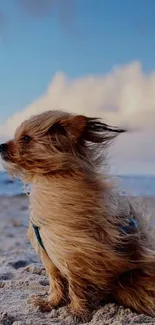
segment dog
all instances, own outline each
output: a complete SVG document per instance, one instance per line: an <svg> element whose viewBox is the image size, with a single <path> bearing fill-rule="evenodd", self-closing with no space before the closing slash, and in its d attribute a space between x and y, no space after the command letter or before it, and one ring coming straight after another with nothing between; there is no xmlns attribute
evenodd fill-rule
<svg viewBox="0 0 155 325"><path fill-rule="evenodd" d="M116 189L106 172L101 172L101 166L106 160L106 154L108 146L114 138L126 130L107 125L99 119L57 111L48 111L39 115L33 116L24 122L17 128L14 139L0 145L0 149L3 165L8 173L20 179L25 183L31 184L30 199L30 217L28 235L31 243L37 253L40 257L49 277L50 288L47 302L38 300L41 310L48 311L52 307L58 307L66 298L66 293L69 300L69 307L72 314L85 320L100 301L114 301L138 312L154 316L155 312L155 248L151 232L142 215L135 208L128 198L123 198Z"/></svg>

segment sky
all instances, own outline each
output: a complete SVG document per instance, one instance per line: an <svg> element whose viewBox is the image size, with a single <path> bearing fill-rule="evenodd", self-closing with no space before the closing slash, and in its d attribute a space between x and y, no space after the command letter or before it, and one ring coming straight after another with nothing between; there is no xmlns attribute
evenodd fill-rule
<svg viewBox="0 0 155 325"><path fill-rule="evenodd" d="M101 117L108 124L126 126L131 132L118 138L109 151L109 158L114 173L125 174L155 174L155 148L154 144L155 136L155 23L154 15L155 11L155 0L149 0L36 0L0 0L0 141L4 141L13 135L15 129L25 118L48 109L60 109L82 114Z"/></svg>

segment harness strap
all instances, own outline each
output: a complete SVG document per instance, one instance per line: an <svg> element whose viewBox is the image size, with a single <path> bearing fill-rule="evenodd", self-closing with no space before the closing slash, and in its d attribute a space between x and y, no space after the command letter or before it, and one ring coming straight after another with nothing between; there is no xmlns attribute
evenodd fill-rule
<svg viewBox="0 0 155 325"><path fill-rule="evenodd" d="M39 229L41 229L37 226L33 224L32 225L32 226L34 230L36 237L41 247L46 251L46 250L43 244L40 234Z"/></svg>
<svg viewBox="0 0 155 325"><path fill-rule="evenodd" d="M133 219L130 219L128 225L126 226L120 226L120 231L124 234L131 234L136 231L138 230L138 223L136 219L135 218L131 218Z"/></svg>
<svg viewBox="0 0 155 325"><path fill-rule="evenodd" d="M138 224L136 219L134 218L133 218L129 220L129 224L126 226L120 226L120 230L122 234L130 234L138 229ZM34 230L36 237L38 241L38 242L42 248L46 251L46 250L43 244L40 234L39 229L40 231L40 228L32 223L32 226Z"/></svg>

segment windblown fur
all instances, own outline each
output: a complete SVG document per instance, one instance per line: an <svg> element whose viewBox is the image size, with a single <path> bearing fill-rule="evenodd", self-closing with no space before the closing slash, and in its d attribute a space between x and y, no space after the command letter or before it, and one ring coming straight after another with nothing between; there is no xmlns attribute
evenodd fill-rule
<svg viewBox="0 0 155 325"><path fill-rule="evenodd" d="M40 256L49 276L50 290L48 302L40 303L44 310L49 310L51 306L58 306L65 298L67 292L70 302L70 309L73 314L84 318L99 301L112 299L139 312L143 312L150 315L155 315L155 249L151 233L144 220L129 200L119 196L108 177L100 174L99 169L105 160L105 153L109 143L120 133L125 132L122 129L111 127L94 118L88 118L84 116L76 116L58 111L50 111L31 118L23 123L16 131L15 138L7 143L7 150L1 153L5 168L11 174L31 184L30 203L30 221L28 234L31 242L36 251ZM32 223L39 227L42 240L46 251L39 245L32 227ZM137 221L138 228L131 227L130 232L122 232L120 227L128 227L129 221L133 218Z"/></svg>

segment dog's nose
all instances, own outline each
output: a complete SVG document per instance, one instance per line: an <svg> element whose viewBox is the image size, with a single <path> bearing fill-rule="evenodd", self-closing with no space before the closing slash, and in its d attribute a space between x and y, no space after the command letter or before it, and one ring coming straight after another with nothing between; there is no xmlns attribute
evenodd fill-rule
<svg viewBox="0 0 155 325"><path fill-rule="evenodd" d="M6 143L4 143L0 145L0 153L6 152L8 147Z"/></svg>

